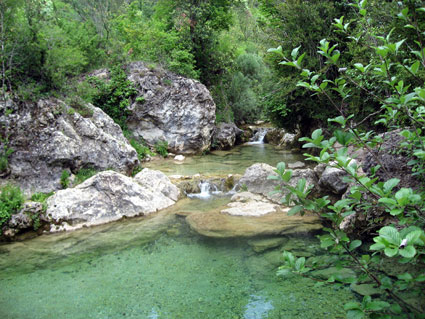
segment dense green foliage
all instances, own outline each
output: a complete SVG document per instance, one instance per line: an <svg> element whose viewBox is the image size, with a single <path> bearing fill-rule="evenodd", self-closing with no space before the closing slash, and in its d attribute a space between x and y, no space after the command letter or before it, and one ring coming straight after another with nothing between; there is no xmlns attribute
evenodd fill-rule
<svg viewBox="0 0 425 319"><path fill-rule="evenodd" d="M297 69L302 79L297 85L327 99L339 116L329 119L329 123L339 126L328 139L322 129L315 130L310 137L301 138L307 143L303 147L317 150L316 154L305 153L309 160L343 170L347 175L346 180L351 186L342 199L332 202L327 196L315 199L310 197L311 188L307 187L305 179L301 179L295 187L288 184L292 174L292 170L287 170L284 163L279 164L276 171L283 187L290 192L283 201L295 204L288 214L304 213L305 209L315 212L328 222L327 234L320 236L321 246L337 257L334 261L337 267L351 267L359 272L356 276L349 278L331 277L328 282L340 282L344 284L372 283L380 290L376 297L366 296L361 303L352 301L344 306L349 318L424 318L423 311L412 301L422 297L425 278L424 268L425 260L425 196L423 184L417 184L414 189L400 185L400 179L393 177L385 166L377 165L368 176L359 170L358 164L350 156L349 149L377 147L383 140L372 130L364 133L360 127L357 116L349 113L351 104L357 102L355 91L362 91L380 107L376 112L368 115L363 121L370 118L386 130L401 129L399 134L404 137L398 151L411 159L412 174L421 177L425 172L425 135L423 129L425 125L425 79L423 75L425 64L424 32L425 10L419 2L408 1L399 10L397 23L391 23L396 27L381 34L386 28L375 29L370 22L369 8L366 1L358 1L352 6L358 10L359 16L348 24L343 17L335 19L333 26L337 32L358 44L365 42L371 44L368 49L371 55L368 61L345 59L339 45L322 38L319 44L318 51L329 68L345 69L336 77L329 76L324 67L315 72L303 66L304 54L300 54L299 48L294 49L288 59L282 52L281 48L271 50L283 56L282 64ZM358 238L349 237L340 227L345 218L354 214L361 215L372 223L368 227L377 231L372 237L375 244L364 243ZM314 276L304 257L298 258L288 252L284 253L285 265L280 268L279 274L286 275L293 272L307 276ZM405 268L393 278L380 270L383 263L404 264ZM362 83L373 83L375 87L367 88ZM357 25L366 26L361 31Z"/></svg>
<svg viewBox="0 0 425 319"><path fill-rule="evenodd" d="M168 142L163 140L159 141L157 141L154 146L155 152L163 157L167 157L168 155Z"/></svg>
<svg viewBox="0 0 425 319"><path fill-rule="evenodd" d="M18 213L24 202L24 198L23 194L20 189L21 188L11 185L6 185L0 188L0 233L1 235L1 230L4 224L10 219L11 215Z"/></svg>
<svg viewBox="0 0 425 319"><path fill-rule="evenodd" d="M130 113L128 109L131 100L136 94L136 90L131 81L128 80L124 71L121 67L117 66L111 69L110 75L110 79L106 81L93 77L88 80L91 85L96 89L91 99L94 105L100 108L125 130L126 126L126 121Z"/></svg>

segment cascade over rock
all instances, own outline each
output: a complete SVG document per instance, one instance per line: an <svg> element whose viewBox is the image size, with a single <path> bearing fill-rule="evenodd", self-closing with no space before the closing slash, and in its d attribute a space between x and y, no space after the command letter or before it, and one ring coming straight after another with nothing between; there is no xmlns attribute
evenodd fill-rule
<svg viewBox="0 0 425 319"><path fill-rule="evenodd" d="M179 191L164 174L158 171L149 170L139 173L134 179L112 171L105 171L97 174L74 188L58 191L48 199L47 215L54 223L59 224L57 230L77 229L82 227L102 224L123 218L149 214L173 205L179 197ZM54 225L52 231L56 230Z"/></svg>
<svg viewBox="0 0 425 319"><path fill-rule="evenodd" d="M55 99L47 99L32 103L13 104L8 115L4 111L0 119L0 135L8 138L7 147L12 148L13 152L9 158L9 178L18 183L24 190L34 192L48 192L61 188L60 177L64 169L69 169L73 172L89 167L98 170L113 169L127 174L138 164L137 153L124 137L121 128L108 116L100 109L88 104L83 107L90 117L84 117L62 101Z"/></svg>
<svg viewBox="0 0 425 319"><path fill-rule="evenodd" d="M146 142L152 145L161 140L166 140L172 153L189 154L200 153L210 147L212 135L215 127L215 104L207 88L196 80L186 78L161 69L151 69L141 62L133 62L128 65L127 69L128 79L134 83L138 92L138 97L142 97L144 101L136 98L130 107L131 115L128 121L128 126L135 136L143 138Z"/></svg>

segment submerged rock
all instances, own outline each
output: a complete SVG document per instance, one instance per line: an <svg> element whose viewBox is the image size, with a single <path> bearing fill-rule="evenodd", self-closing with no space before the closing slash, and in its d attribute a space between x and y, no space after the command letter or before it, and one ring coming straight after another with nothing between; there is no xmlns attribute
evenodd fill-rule
<svg viewBox="0 0 425 319"><path fill-rule="evenodd" d="M211 212L190 214L186 219L192 229L202 235L209 237L221 238L238 237L248 237L274 235L293 234L304 233L319 230L322 228L320 221L316 216L307 215L303 216L289 216L284 212L281 211L267 214L259 217L233 216L216 211Z"/></svg>
<svg viewBox="0 0 425 319"><path fill-rule="evenodd" d="M319 218L313 215L297 216L289 216L286 214L289 208L283 208L269 201L262 196L246 192L235 194L232 198L232 202L228 204L228 208L202 213L189 214L186 219L192 229L204 236L221 238L232 237L246 237L276 235L302 233L318 230L322 228Z"/></svg>
<svg viewBox="0 0 425 319"><path fill-rule="evenodd" d="M81 168L89 167L98 170L103 170L111 168L124 173L129 173L138 163L137 154L124 137L121 128L101 110L89 104L84 105L85 117L63 102L56 99L48 99L33 103L23 103L16 105L12 114L0 116L0 136L8 136L8 147L14 150L9 159L10 174L9 178L15 180L25 191L38 192L48 192L61 188L60 177L63 170L70 170L75 173Z"/></svg>
<svg viewBox="0 0 425 319"><path fill-rule="evenodd" d="M71 189L61 190L57 192L51 197L47 201L48 206L47 215L54 223L59 224L58 230L76 229L85 226L89 226L101 224L117 220L122 218L149 214L173 205L178 197L178 190L168 179L165 175L160 172L149 170L148 171L139 173L135 179L123 175L112 171L106 171L97 174L76 187ZM56 230L54 226L52 231Z"/></svg>
<svg viewBox="0 0 425 319"><path fill-rule="evenodd" d="M286 240L287 242L287 238L281 237L275 237L277 238L272 238L258 239L250 240L248 243L252 248L254 251L258 253L281 246ZM279 252L279 255L281 255L281 252Z"/></svg>
<svg viewBox="0 0 425 319"><path fill-rule="evenodd" d="M128 121L128 126L135 136L143 138L146 142L152 145L159 141L164 140L168 142L168 148L170 152L185 154L201 153L210 147L211 139L215 126L215 104L207 88L196 80L188 79L165 70L148 68L143 62L133 62L127 66L128 79L134 83L138 92L138 96L130 107L131 115Z"/></svg>

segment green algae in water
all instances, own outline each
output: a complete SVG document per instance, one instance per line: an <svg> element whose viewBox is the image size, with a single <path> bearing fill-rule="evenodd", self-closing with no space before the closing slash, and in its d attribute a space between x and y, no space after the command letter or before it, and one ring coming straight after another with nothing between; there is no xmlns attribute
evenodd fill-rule
<svg viewBox="0 0 425 319"><path fill-rule="evenodd" d="M125 244L118 239L123 228L119 224L100 231L96 228L85 230L77 236L83 239L76 245L80 248L59 255L47 254L49 244L35 240L26 242L19 247L21 260L12 259L15 249L6 254L13 262L9 265L3 259L0 276L0 318L11 318L124 318L224 318L259 319L268 318L345 318L343 304L354 297L347 289L336 289L331 286L316 287L311 280L295 276L284 279L275 276L275 269L262 254L255 254L245 240L218 240L201 237L191 232L181 219L171 219L166 227L179 227L178 235L168 235L163 229L149 241L141 234L134 231L143 229L132 224L133 237L123 234L130 241ZM72 242L69 247L76 246L74 235L64 235L59 242L65 248L68 240ZM104 236L95 246L88 243L96 240L91 233ZM43 250L36 250L39 244L44 245ZM49 246L54 246L58 242L52 241ZM140 220L141 225L147 222ZM32 262L35 266L29 267Z"/></svg>

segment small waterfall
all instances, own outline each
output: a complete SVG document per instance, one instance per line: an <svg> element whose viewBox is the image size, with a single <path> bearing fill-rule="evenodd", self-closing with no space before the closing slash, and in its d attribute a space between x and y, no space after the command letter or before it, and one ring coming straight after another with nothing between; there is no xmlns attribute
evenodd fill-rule
<svg viewBox="0 0 425 319"><path fill-rule="evenodd" d="M264 142L265 135L267 134L268 130L267 128L258 128L254 135L247 144L263 144Z"/></svg>
<svg viewBox="0 0 425 319"><path fill-rule="evenodd" d="M221 193L217 186L207 181L203 181L199 183L200 191L202 192L198 193L187 194L188 197L193 198L193 197L198 198L205 199L210 198L212 194L214 194Z"/></svg>

